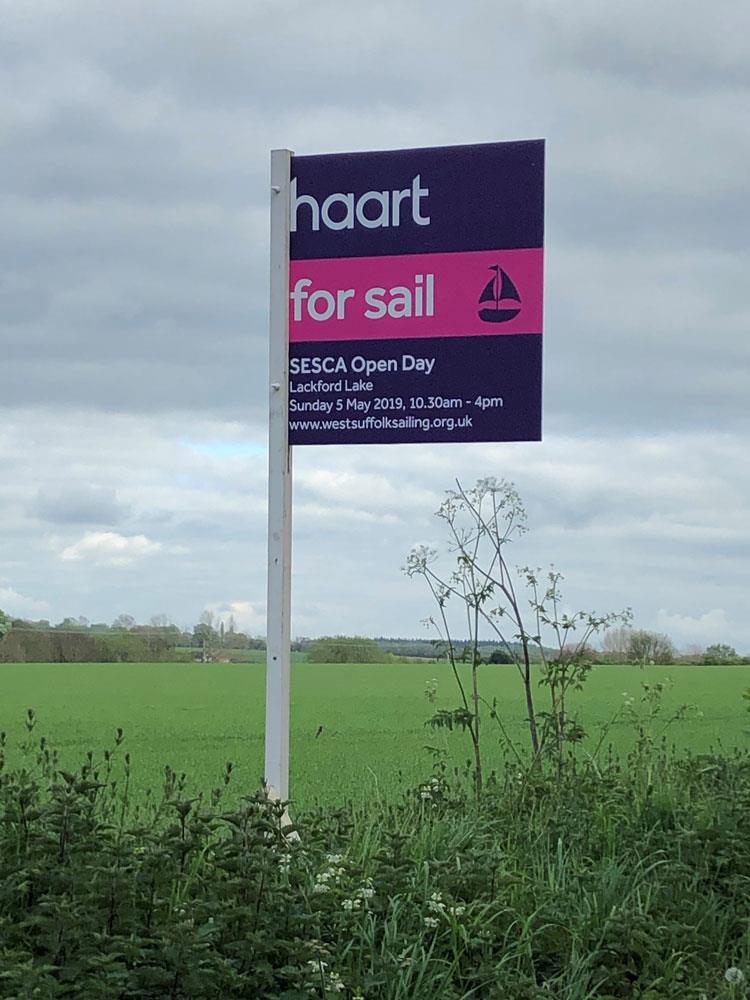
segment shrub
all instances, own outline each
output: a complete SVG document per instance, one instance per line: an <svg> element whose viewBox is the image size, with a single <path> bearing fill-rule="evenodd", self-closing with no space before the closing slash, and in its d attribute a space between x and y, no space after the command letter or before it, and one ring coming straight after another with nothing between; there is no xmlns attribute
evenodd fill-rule
<svg viewBox="0 0 750 1000"><path fill-rule="evenodd" d="M398 803L317 810L298 816L296 841L283 821L283 807L258 794L242 794L230 803L231 765L216 790L195 796L170 768L152 806L130 807L129 758L117 747L99 757L91 752L76 772L61 771L45 739L35 740L32 714L22 767L0 773L0 995L6 998L98 1000L299 1000L317 998L538 1000L549 997L674 1000L745 995L726 992L725 969L749 967L747 879L750 875L750 757L671 757L663 752L589 768L570 759L562 769L519 772L515 766L489 780L479 803L462 775L441 770Z"/></svg>

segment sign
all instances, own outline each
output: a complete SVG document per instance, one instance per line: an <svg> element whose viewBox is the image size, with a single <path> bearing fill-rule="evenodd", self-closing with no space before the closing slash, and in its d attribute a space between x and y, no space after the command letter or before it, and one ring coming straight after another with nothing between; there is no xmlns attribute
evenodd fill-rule
<svg viewBox="0 0 750 1000"><path fill-rule="evenodd" d="M291 157L290 207L288 443L293 444L514 441L541 440L544 162L544 141L526 141L410 150Z"/></svg>
<svg viewBox="0 0 750 1000"><path fill-rule="evenodd" d="M289 789L292 444L511 441L541 440L544 142L530 141L413 150L295 157L288 149L271 152L268 565L265 779L270 797L286 801Z"/></svg>

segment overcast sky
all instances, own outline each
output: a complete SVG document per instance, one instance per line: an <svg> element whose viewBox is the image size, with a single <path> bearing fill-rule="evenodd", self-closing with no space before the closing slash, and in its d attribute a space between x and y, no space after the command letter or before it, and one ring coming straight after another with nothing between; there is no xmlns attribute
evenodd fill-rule
<svg viewBox="0 0 750 1000"><path fill-rule="evenodd" d="M564 572L570 606L606 610L632 605L637 625L669 633L679 646L724 641L750 653L749 261L750 205L750 8L746 2L636 2L409 3L102 0L0 1L0 607L16 615L57 620L69 615L108 621L124 611L143 621L160 612L185 625L210 607L258 634L265 629L268 161L273 146L311 153L546 137L547 141L545 440L542 444L312 447L295 450L294 633L425 634L419 621L432 611L426 593L399 570L414 542L442 543L433 512L452 481L495 475L513 479L527 504L531 531L517 548L518 563L554 564Z"/></svg>

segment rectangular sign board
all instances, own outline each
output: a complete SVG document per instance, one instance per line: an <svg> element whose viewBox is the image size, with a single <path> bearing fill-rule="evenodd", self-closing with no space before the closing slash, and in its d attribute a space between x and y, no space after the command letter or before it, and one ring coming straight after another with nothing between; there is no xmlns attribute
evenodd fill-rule
<svg viewBox="0 0 750 1000"><path fill-rule="evenodd" d="M516 441L541 439L544 179L544 141L532 141L330 155L292 157L289 314L289 444Z"/></svg>

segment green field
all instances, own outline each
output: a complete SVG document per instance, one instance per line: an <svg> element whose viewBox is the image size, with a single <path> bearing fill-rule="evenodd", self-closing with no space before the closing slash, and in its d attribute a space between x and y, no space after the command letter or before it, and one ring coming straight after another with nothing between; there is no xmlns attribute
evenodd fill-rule
<svg viewBox="0 0 750 1000"><path fill-rule="evenodd" d="M23 734L26 709L32 707L38 715L37 735L44 735L60 750L62 766L75 766L89 749L99 752L111 745L116 726L125 729L124 749L131 751L136 788L159 787L165 763L187 773L191 787L204 789L219 783L226 761L234 762L237 791L256 786L262 771L264 695L264 667L260 664L1 664L2 695L0 727L8 733L8 758L13 761ZM425 744L445 746L456 765L468 758L467 738L461 733L446 734L425 729L425 721L437 708L457 705L449 669L446 664L325 665L296 662L293 667L292 752L292 796L305 805L351 797L390 796L405 784L412 785L429 776L433 761ZM668 730L669 741L697 752L748 745L750 719L741 693L750 686L750 667L662 667L602 666L595 669L584 692L576 696L580 718L589 734L588 747L597 744L604 724L622 704L624 693L639 699L643 682L672 680L664 701L665 718L686 702L696 709ZM517 675L512 667L487 666L481 675L485 695L498 698L502 718L510 734L525 746L524 715ZM633 743L634 726L622 720L615 723L605 741L622 753ZM499 744L487 723L489 764L502 762ZM437 702L431 706L425 695L426 682L437 679Z"/></svg>

